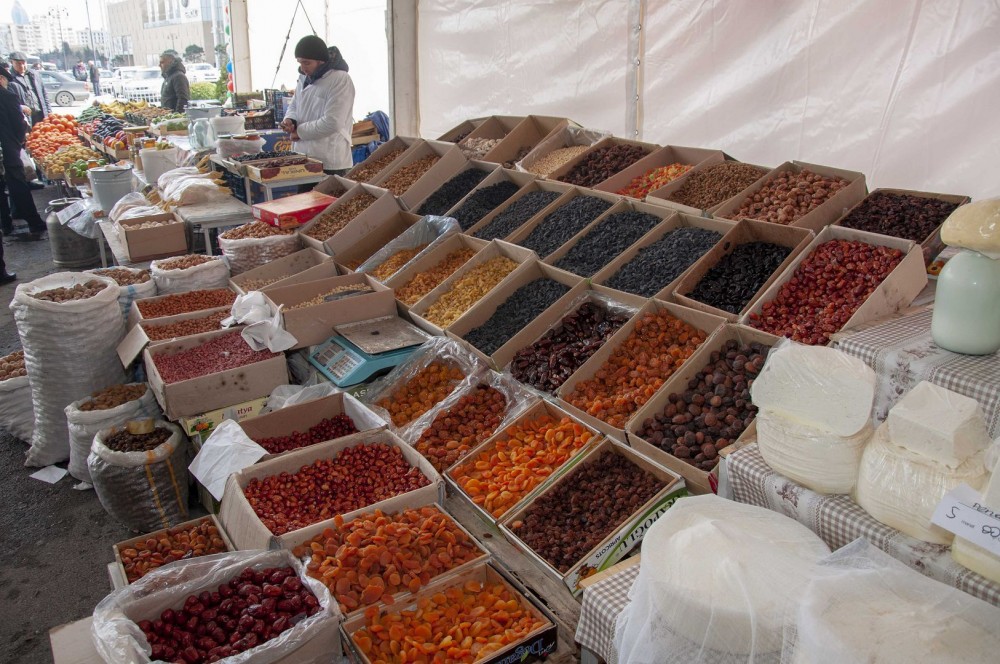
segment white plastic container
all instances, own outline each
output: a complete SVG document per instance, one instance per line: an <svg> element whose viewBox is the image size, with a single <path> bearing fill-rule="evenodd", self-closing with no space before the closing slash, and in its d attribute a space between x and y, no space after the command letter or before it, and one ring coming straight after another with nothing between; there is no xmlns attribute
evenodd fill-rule
<svg viewBox="0 0 1000 664"><path fill-rule="evenodd" d="M87 172L94 197L105 213L109 213L113 207L120 199L133 190L133 166L129 164L125 166L112 165L90 169Z"/></svg>
<svg viewBox="0 0 1000 664"><path fill-rule="evenodd" d="M231 134L242 134L245 130L245 120L243 116L237 115L233 116L226 116L214 117L209 120L216 135Z"/></svg>
<svg viewBox="0 0 1000 664"><path fill-rule="evenodd" d="M162 174L177 167L176 161L177 157L177 148L171 148L163 150L158 150L154 148L143 148L140 152L140 157L142 162L144 175L147 182L155 184Z"/></svg>

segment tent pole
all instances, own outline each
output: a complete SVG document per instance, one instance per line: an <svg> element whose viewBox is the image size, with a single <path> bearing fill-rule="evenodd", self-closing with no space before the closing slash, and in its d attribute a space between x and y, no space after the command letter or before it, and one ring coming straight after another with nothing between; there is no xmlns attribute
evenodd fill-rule
<svg viewBox="0 0 1000 664"><path fill-rule="evenodd" d="M418 20L417 2L410 0L388 0L386 24L388 46L390 109L391 135L419 136L420 126L419 103L419 77L417 32Z"/></svg>

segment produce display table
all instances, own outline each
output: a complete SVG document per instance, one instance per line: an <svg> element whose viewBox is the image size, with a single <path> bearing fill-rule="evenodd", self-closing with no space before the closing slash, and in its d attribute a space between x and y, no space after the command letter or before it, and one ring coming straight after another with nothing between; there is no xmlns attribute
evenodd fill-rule
<svg viewBox="0 0 1000 664"><path fill-rule="evenodd" d="M918 383L925 380L974 399L981 405L991 438L1000 437L1000 354L977 356L956 354L938 347L933 341L931 334L932 306L909 309L898 316L871 326L835 337L835 347L864 361L875 370L877 377L874 417L878 423L885 419L889 409Z"/></svg>
<svg viewBox="0 0 1000 664"><path fill-rule="evenodd" d="M593 664L600 660L613 664L617 664L617 652L614 647L614 636L617 617L624 609L628 601L628 594L639 572L639 556L634 556L580 584L585 587L579 623L574 637L582 649L581 664Z"/></svg>
<svg viewBox="0 0 1000 664"><path fill-rule="evenodd" d="M1000 585L960 565L952 559L949 546L930 544L910 537L876 520L846 495L822 495L808 489L775 472L763 459L754 442L726 457L726 469L733 499L739 502L767 508L794 518L814 532L834 551L862 536L890 555L927 576L964 591L996 606L1000 606Z"/></svg>
<svg viewBox="0 0 1000 664"><path fill-rule="evenodd" d="M231 197L230 197L217 202L178 207L175 211L178 217L187 223L193 232L201 232L204 237L206 255L212 255L210 231L214 229L238 226L252 221L252 213L249 206Z"/></svg>
<svg viewBox="0 0 1000 664"><path fill-rule="evenodd" d="M270 182L264 182L250 179L235 163L218 155L210 155L210 162L220 170L227 171L242 178L249 204L265 202L274 200L274 190L302 185L317 184L329 177L324 173L288 179L277 180ZM263 200L254 200L253 195L255 189L263 191Z"/></svg>

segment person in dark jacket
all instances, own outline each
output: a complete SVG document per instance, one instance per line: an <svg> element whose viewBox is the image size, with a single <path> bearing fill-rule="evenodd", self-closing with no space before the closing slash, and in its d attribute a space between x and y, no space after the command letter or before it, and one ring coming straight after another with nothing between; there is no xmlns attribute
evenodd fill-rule
<svg viewBox="0 0 1000 664"><path fill-rule="evenodd" d="M186 74L186 70L182 62L173 53L165 52L160 55L159 64L164 81L161 87L160 102L161 106L176 112L183 112L190 99L190 86Z"/></svg>
<svg viewBox="0 0 1000 664"><path fill-rule="evenodd" d="M26 117L30 118L32 123L42 112L42 105L35 91L35 87L26 63L26 56L23 52L15 51L8 56L11 64L9 71L11 78L9 89L17 96L22 111Z"/></svg>
<svg viewBox="0 0 1000 664"><path fill-rule="evenodd" d="M36 241L41 239L46 227L36 208L20 157L27 133L27 123L23 114L18 97L8 87L15 76L5 68L0 68L0 146L3 154L2 161L5 173L4 177L13 203L20 215L28 223L29 233L11 236L14 241Z"/></svg>
<svg viewBox="0 0 1000 664"><path fill-rule="evenodd" d="M93 93L95 97L101 95L100 84L100 73L97 64L93 61L88 61L88 72L90 81L93 89Z"/></svg>
<svg viewBox="0 0 1000 664"><path fill-rule="evenodd" d="M41 62L37 62L28 70L27 74L32 83L35 92L41 104L41 113L37 115L33 114L32 121L32 125L41 121L51 113L51 106L47 97L41 73L43 70Z"/></svg>

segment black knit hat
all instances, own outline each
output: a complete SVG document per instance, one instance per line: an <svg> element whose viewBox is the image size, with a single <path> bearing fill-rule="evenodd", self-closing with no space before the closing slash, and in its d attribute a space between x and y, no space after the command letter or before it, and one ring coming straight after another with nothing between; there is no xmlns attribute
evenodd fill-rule
<svg viewBox="0 0 1000 664"><path fill-rule="evenodd" d="M297 58L302 58L326 62L330 59L326 44L322 39L315 35L308 35L300 40L295 47L294 56Z"/></svg>
<svg viewBox="0 0 1000 664"><path fill-rule="evenodd" d="M0 66L0 76L1 76L9 81L13 81L13 77L10 71L4 66Z"/></svg>

